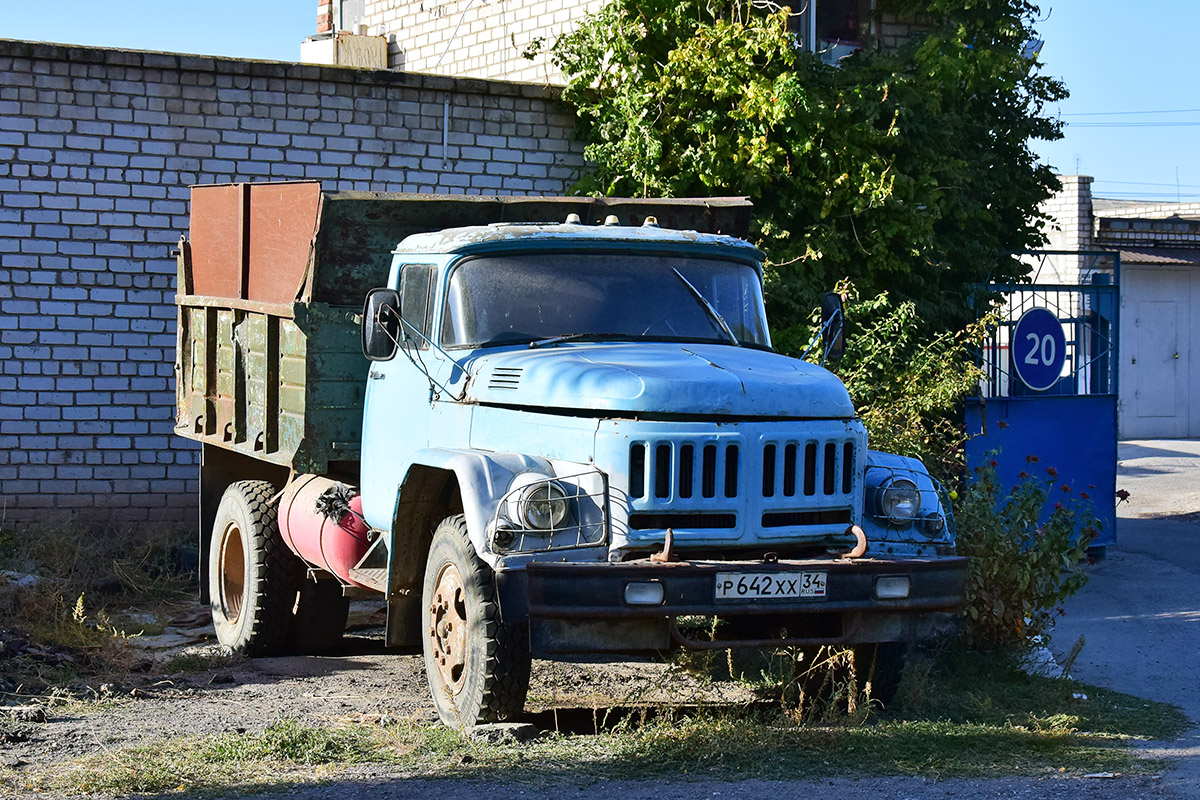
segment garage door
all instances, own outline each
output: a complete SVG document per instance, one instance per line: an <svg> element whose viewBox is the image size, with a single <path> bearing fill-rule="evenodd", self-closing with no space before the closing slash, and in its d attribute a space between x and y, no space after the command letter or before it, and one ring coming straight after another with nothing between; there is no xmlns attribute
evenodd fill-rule
<svg viewBox="0 0 1200 800"><path fill-rule="evenodd" d="M1191 346L1200 323L1200 312L1192 314L1193 298L1200 301L1200 276L1188 270L1131 267L1126 264L1122 276L1120 401L1119 422L1121 438L1170 438L1200 436L1200 405L1193 411L1189 399L1195 397L1200 404L1200 372L1191 368L1192 357Z"/></svg>

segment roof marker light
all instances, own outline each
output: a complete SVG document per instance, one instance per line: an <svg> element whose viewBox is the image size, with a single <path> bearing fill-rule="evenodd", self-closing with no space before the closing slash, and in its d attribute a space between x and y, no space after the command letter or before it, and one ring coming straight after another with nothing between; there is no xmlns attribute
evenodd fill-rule
<svg viewBox="0 0 1200 800"><path fill-rule="evenodd" d="M604 222L604 226L619 226L620 222L619 218L615 215L610 214L605 218Z"/></svg>
<svg viewBox="0 0 1200 800"><path fill-rule="evenodd" d="M656 228L660 226L657 219L655 216L647 216L644 221L643 227L652 227Z"/></svg>
<svg viewBox="0 0 1200 800"><path fill-rule="evenodd" d="M576 213L571 213L566 217L565 224L580 224L581 220L580 216Z"/></svg>

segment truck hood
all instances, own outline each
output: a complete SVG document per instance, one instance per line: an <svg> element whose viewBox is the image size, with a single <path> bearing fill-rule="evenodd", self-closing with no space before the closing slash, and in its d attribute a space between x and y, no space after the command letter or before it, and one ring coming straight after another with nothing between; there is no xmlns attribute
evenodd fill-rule
<svg viewBox="0 0 1200 800"><path fill-rule="evenodd" d="M472 363L468 397L478 402L529 407L660 414L706 414L743 417L853 418L854 409L843 383L822 367L774 353L725 345L640 343L568 344L482 355Z"/></svg>

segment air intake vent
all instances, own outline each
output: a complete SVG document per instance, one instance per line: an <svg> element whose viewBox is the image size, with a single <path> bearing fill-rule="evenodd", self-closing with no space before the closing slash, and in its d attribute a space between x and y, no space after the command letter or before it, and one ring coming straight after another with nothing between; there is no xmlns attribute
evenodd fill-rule
<svg viewBox="0 0 1200 800"><path fill-rule="evenodd" d="M518 388L519 383L522 372L522 368L505 367L496 367L493 371L488 383L488 388L492 390L514 390Z"/></svg>

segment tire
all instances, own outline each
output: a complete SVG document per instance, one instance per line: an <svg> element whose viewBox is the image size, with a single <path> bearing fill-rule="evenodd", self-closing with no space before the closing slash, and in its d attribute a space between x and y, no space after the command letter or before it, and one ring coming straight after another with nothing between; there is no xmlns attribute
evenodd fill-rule
<svg viewBox="0 0 1200 800"><path fill-rule="evenodd" d="M434 703L443 724L463 728L487 722L509 721L521 716L529 683L530 659L526 626L501 623L492 570L477 557L469 539L463 515L446 518L435 530L425 572L422 597L422 635L426 675Z"/></svg>
<svg viewBox="0 0 1200 800"><path fill-rule="evenodd" d="M301 581L296 600L294 614L290 620L286 648L287 652L300 655L320 655L335 652L340 646L346 627L350 603L349 599L343 595L342 586L337 580L314 580L305 578Z"/></svg>
<svg viewBox="0 0 1200 800"><path fill-rule="evenodd" d="M889 705L895 697L901 681L907 653L907 644L903 642L883 642L885 643L856 645L853 649L856 669L859 685L871 684L870 696L885 706Z"/></svg>
<svg viewBox="0 0 1200 800"><path fill-rule="evenodd" d="M274 655L282 652L297 595L300 562L286 547L278 530L275 508L271 501L276 492L273 485L265 481L241 481L227 487L218 507L209 549L209 575L210 603L218 642L233 652L250 656Z"/></svg>

